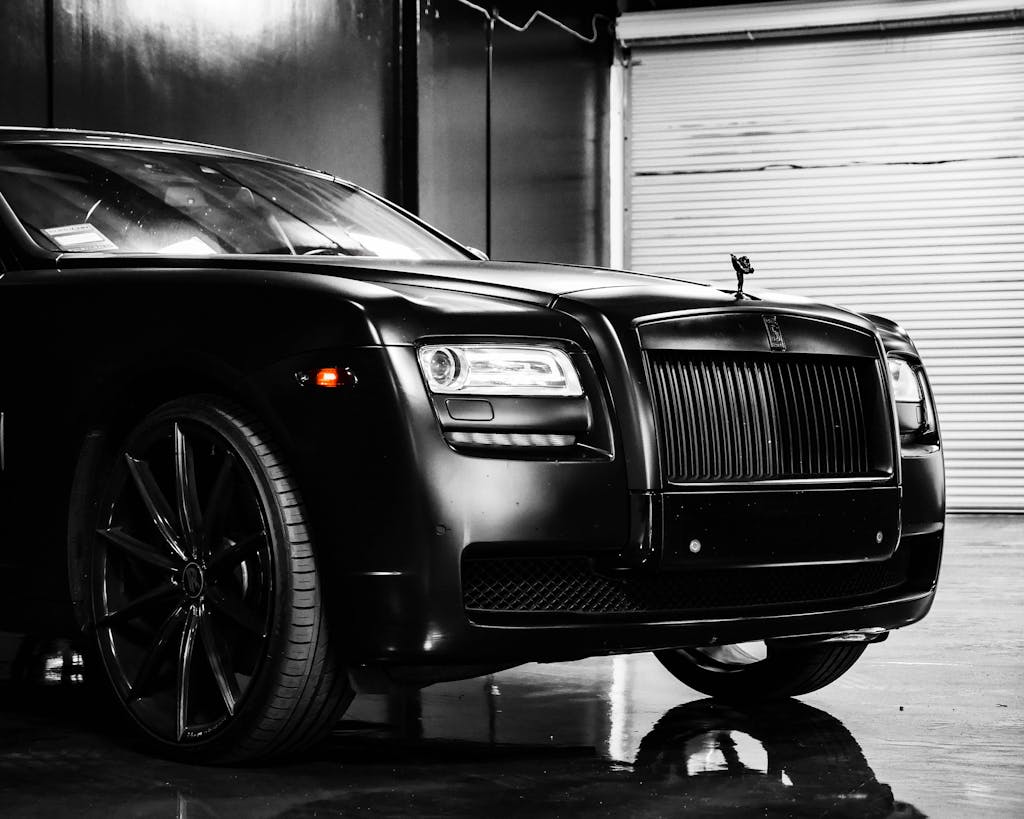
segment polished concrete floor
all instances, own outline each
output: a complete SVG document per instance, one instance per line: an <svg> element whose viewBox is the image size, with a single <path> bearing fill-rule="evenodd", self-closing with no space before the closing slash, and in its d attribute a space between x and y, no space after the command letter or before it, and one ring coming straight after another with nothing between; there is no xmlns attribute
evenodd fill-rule
<svg viewBox="0 0 1024 819"><path fill-rule="evenodd" d="M0 816L152 817L447 816L746 816L941 817L1024 816L1024 517L951 517L938 600L927 620L871 648L844 678L821 692L765 710L737 710L703 699L674 680L648 655L552 665L532 665L479 680L434 686L416 695L360 697L327 743L307 756L268 768L202 769L148 757L127 737L107 729L66 672L64 683L17 688L8 680L0 681ZM10 662L22 639L17 635L0 635L0 680L10 675Z"/></svg>

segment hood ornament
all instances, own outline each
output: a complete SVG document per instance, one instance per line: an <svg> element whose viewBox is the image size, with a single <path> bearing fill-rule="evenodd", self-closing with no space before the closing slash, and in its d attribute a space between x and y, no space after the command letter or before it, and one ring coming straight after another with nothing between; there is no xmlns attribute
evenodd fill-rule
<svg viewBox="0 0 1024 819"><path fill-rule="evenodd" d="M744 293L743 290L745 276L752 275L754 270L748 257L744 256L737 257L736 255L730 254L733 267L737 276L738 287L735 293L736 299L751 299L755 298Z"/></svg>

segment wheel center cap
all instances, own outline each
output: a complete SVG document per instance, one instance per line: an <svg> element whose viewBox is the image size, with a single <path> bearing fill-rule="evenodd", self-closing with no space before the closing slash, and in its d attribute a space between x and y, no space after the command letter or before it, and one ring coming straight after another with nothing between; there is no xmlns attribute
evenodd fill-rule
<svg viewBox="0 0 1024 819"><path fill-rule="evenodd" d="M205 578L201 567L197 563L193 562L187 564L182 571L181 580L183 589L188 596L195 599L201 595L205 587Z"/></svg>

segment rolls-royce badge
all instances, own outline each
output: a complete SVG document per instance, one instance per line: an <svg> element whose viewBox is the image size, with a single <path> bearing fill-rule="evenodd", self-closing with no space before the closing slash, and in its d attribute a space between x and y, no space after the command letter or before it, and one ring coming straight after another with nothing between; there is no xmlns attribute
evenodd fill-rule
<svg viewBox="0 0 1024 819"><path fill-rule="evenodd" d="M777 316L773 315L762 315L770 348L774 352L786 352L786 347L785 339L780 328Z"/></svg>

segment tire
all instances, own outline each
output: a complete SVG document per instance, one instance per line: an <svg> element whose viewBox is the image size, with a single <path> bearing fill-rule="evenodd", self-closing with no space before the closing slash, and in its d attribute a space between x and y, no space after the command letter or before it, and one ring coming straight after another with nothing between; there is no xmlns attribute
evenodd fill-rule
<svg viewBox="0 0 1024 819"><path fill-rule="evenodd" d="M79 468L85 486L76 486L78 520L71 520L71 585L92 640L91 652L98 660L118 708L158 752L187 761L213 764L247 762L301 751L328 734L353 697L346 670L332 648L322 583L308 533L301 497L279 451L262 425L245 410L215 396L193 396L166 403L144 418L127 437L122 448L105 456L106 468Z"/></svg>
<svg viewBox="0 0 1024 819"><path fill-rule="evenodd" d="M717 699L734 703L755 703L802 695L819 689L835 681L850 669L867 647L865 643L834 643L811 646L786 647L768 643L766 657L755 661L739 661L740 655L728 653L737 647L728 646L723 654L720 648L691 648L659 651L654 654L668 671L687 686Z"/></svg>

